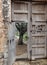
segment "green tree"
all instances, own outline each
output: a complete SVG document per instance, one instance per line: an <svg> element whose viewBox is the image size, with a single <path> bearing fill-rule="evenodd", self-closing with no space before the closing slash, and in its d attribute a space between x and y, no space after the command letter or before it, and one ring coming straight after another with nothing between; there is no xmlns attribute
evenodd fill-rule
<svg viewBox="0 0 47 65"><path fill-rule="evenodd" d="M23 36L25 33L26 31L27 33L27 23L16 23L15 25L17 29L19 32L19 38L18 45L23 45Z"/></svg>

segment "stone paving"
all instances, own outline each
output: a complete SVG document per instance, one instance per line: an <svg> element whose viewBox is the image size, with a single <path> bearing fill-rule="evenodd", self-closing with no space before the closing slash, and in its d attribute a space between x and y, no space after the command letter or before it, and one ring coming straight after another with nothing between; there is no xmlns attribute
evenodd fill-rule
<svg viewBox="0 0 47 65"><path fill-rule="evenodd" d="M23 54L27 52L27 45L25 44L21 45L17 45L16 48L16 56L22 55Z"/></svg>
<svg viewBox="0 0 47 65"><path fill-rule="evenodd" d="M17 61L12 65L47 65L47 59L37 59L39 60L29 61Z"/></svg>

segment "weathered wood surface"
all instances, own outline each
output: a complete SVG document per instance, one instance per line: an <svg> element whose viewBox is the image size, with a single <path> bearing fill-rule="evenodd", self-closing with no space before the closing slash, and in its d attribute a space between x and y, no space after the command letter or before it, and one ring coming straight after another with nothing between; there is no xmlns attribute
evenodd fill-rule
<svg viewBox="0 0 47 65"><path fill-rule="evenodd" d="M31 24L32 26L30 27L29 25L28 29L33 30L33 32L31 32L29 35L32 37L29 37L30 40L30 42L29 42L29 47L28 47L29 51L32 49L32 56L35 56L38 55L39 58L40 56L45 57L46 56L46 46L45 45L46 45L46 18L45 17L46 17L45 12L46 10L45 10L45 7L46 5L43 4L43 5L40 5L38 4L36 5L36 4L32 4L32 6L31 7L29 7L31 11L30 14L31 14L32 22ZM13 3L12 15L13 15L12 20L14 20L17 21L18 20L18 21L21 20L21 21L23 20L25 21L28 20L28 18L30 18L30 16L29 17L27 17L27 14L28 14L28 9L27 9L27 6L25 6L26 4L24 5L24 4L20 4L19 3L18 4L17 3L15 4L17 6L14 8L14 3ZM38 48L39 45L42 45L42 48ZM22 11L24 11L24 12L27 11L25 14ZM32 45L34 45L34 47L32 48ZM38 51L40 52L37 54ZM22 17L22 20L21 20L21 17ZM31 39L33 40L31 41ZM43 45L45 46L43 47ZM42 50L41 52L40 50ZM41 32L40 29L41 29ZM21 14L23 14L21 15ZM30 25L30 23L29 24ZM34 51L34 50L36 50ZM35 52L36 51L36 53ZM41 55L39 56L39 55ZM22 7L23 6L23 7ZM24 6L25 6L25 7ZM16 18L15 18L16 17ZM29 21L28 21L29 22ZM32 27L32 28L31 28ZM28 31L29 32L29 31ZM35 47L36 46L36 47ZM30 47L30 48L29 47ZM30 53L30 52L29 52ZM44 53L45 52L45 53Z"/></svg>
<svg viewBox="0 0 47 65"><path fill-rule="evenodd" d="M45 10L46 5L37 5L35 4L35 5L32 5L32 30L34 31L31 34L32 35L32 38L31 39L32 39L32 42L31 43L32 43L32 56L37 58L37 57L40 58L40 57L46 57L46 18L45 18L46 17L46 13L45 13L47 11ZM41 32L40 29L42 29ZM42 34L44 34L42 35ZM44 35L44 36L43 36ZM40 47L39 47L40 46ZM44 47L43 47L44 46Z"/></svg>

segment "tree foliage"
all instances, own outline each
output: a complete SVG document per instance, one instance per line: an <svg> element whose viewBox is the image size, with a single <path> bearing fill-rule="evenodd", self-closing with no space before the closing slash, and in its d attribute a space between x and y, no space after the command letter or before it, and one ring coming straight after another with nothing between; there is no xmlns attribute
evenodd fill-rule
<svg viewBox="0 0 47 65"><path fill-rule="evenodd" d="M23 45L23 36L25 33L26 31L27 33L27 23L17 23L15 24L17 29L19 32L19 40L18 44L21 45Z"/></svg>

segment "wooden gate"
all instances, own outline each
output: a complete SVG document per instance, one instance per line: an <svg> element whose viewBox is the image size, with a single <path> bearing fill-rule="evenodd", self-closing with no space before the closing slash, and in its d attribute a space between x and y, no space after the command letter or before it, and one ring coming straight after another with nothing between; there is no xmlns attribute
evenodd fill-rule
<svg viewBox="0 0 47 65"><path fill-rule="evenodd" d="M32 49L32 58L41 58L44 57L42 58L46 57L46 42L47 44L46 39L46 25L47 27L46 20L46 5L42 4L38 3L40 4L36 4L35 2L33 3L32 4L32 11L31 16L32 14L32 29L31 27L32 31L31 35L32 43L31 41Z"/></svg>
<svg viewBox="0 0 47 65"><path fill-rule="evenodd" d="M12 12L13 10L12 15L13 15L12 18L13 21L22 21L20 22L24 21L28 23L28 37L29 35L28 44L28 59L30 56L30 52L32 49L32 58L41 58L44 57L42 58L46 57L46 25L47 27L46 18L47 15L46 12L47 11L46 8L47 4L46 6L43 2L43 4L38 3L38 4L34 2L30 3L32 4L27 4L30 2L26 3L28 2L16 2L11 4L13 4L12 8L13 6ZM15 8L14 6L15 4ZM30 7L30 5L31 5L31 6ZM21 19L21 17L22 17L22 18ZM31 19L31 20L30 21L30 19Z"/></svg>

